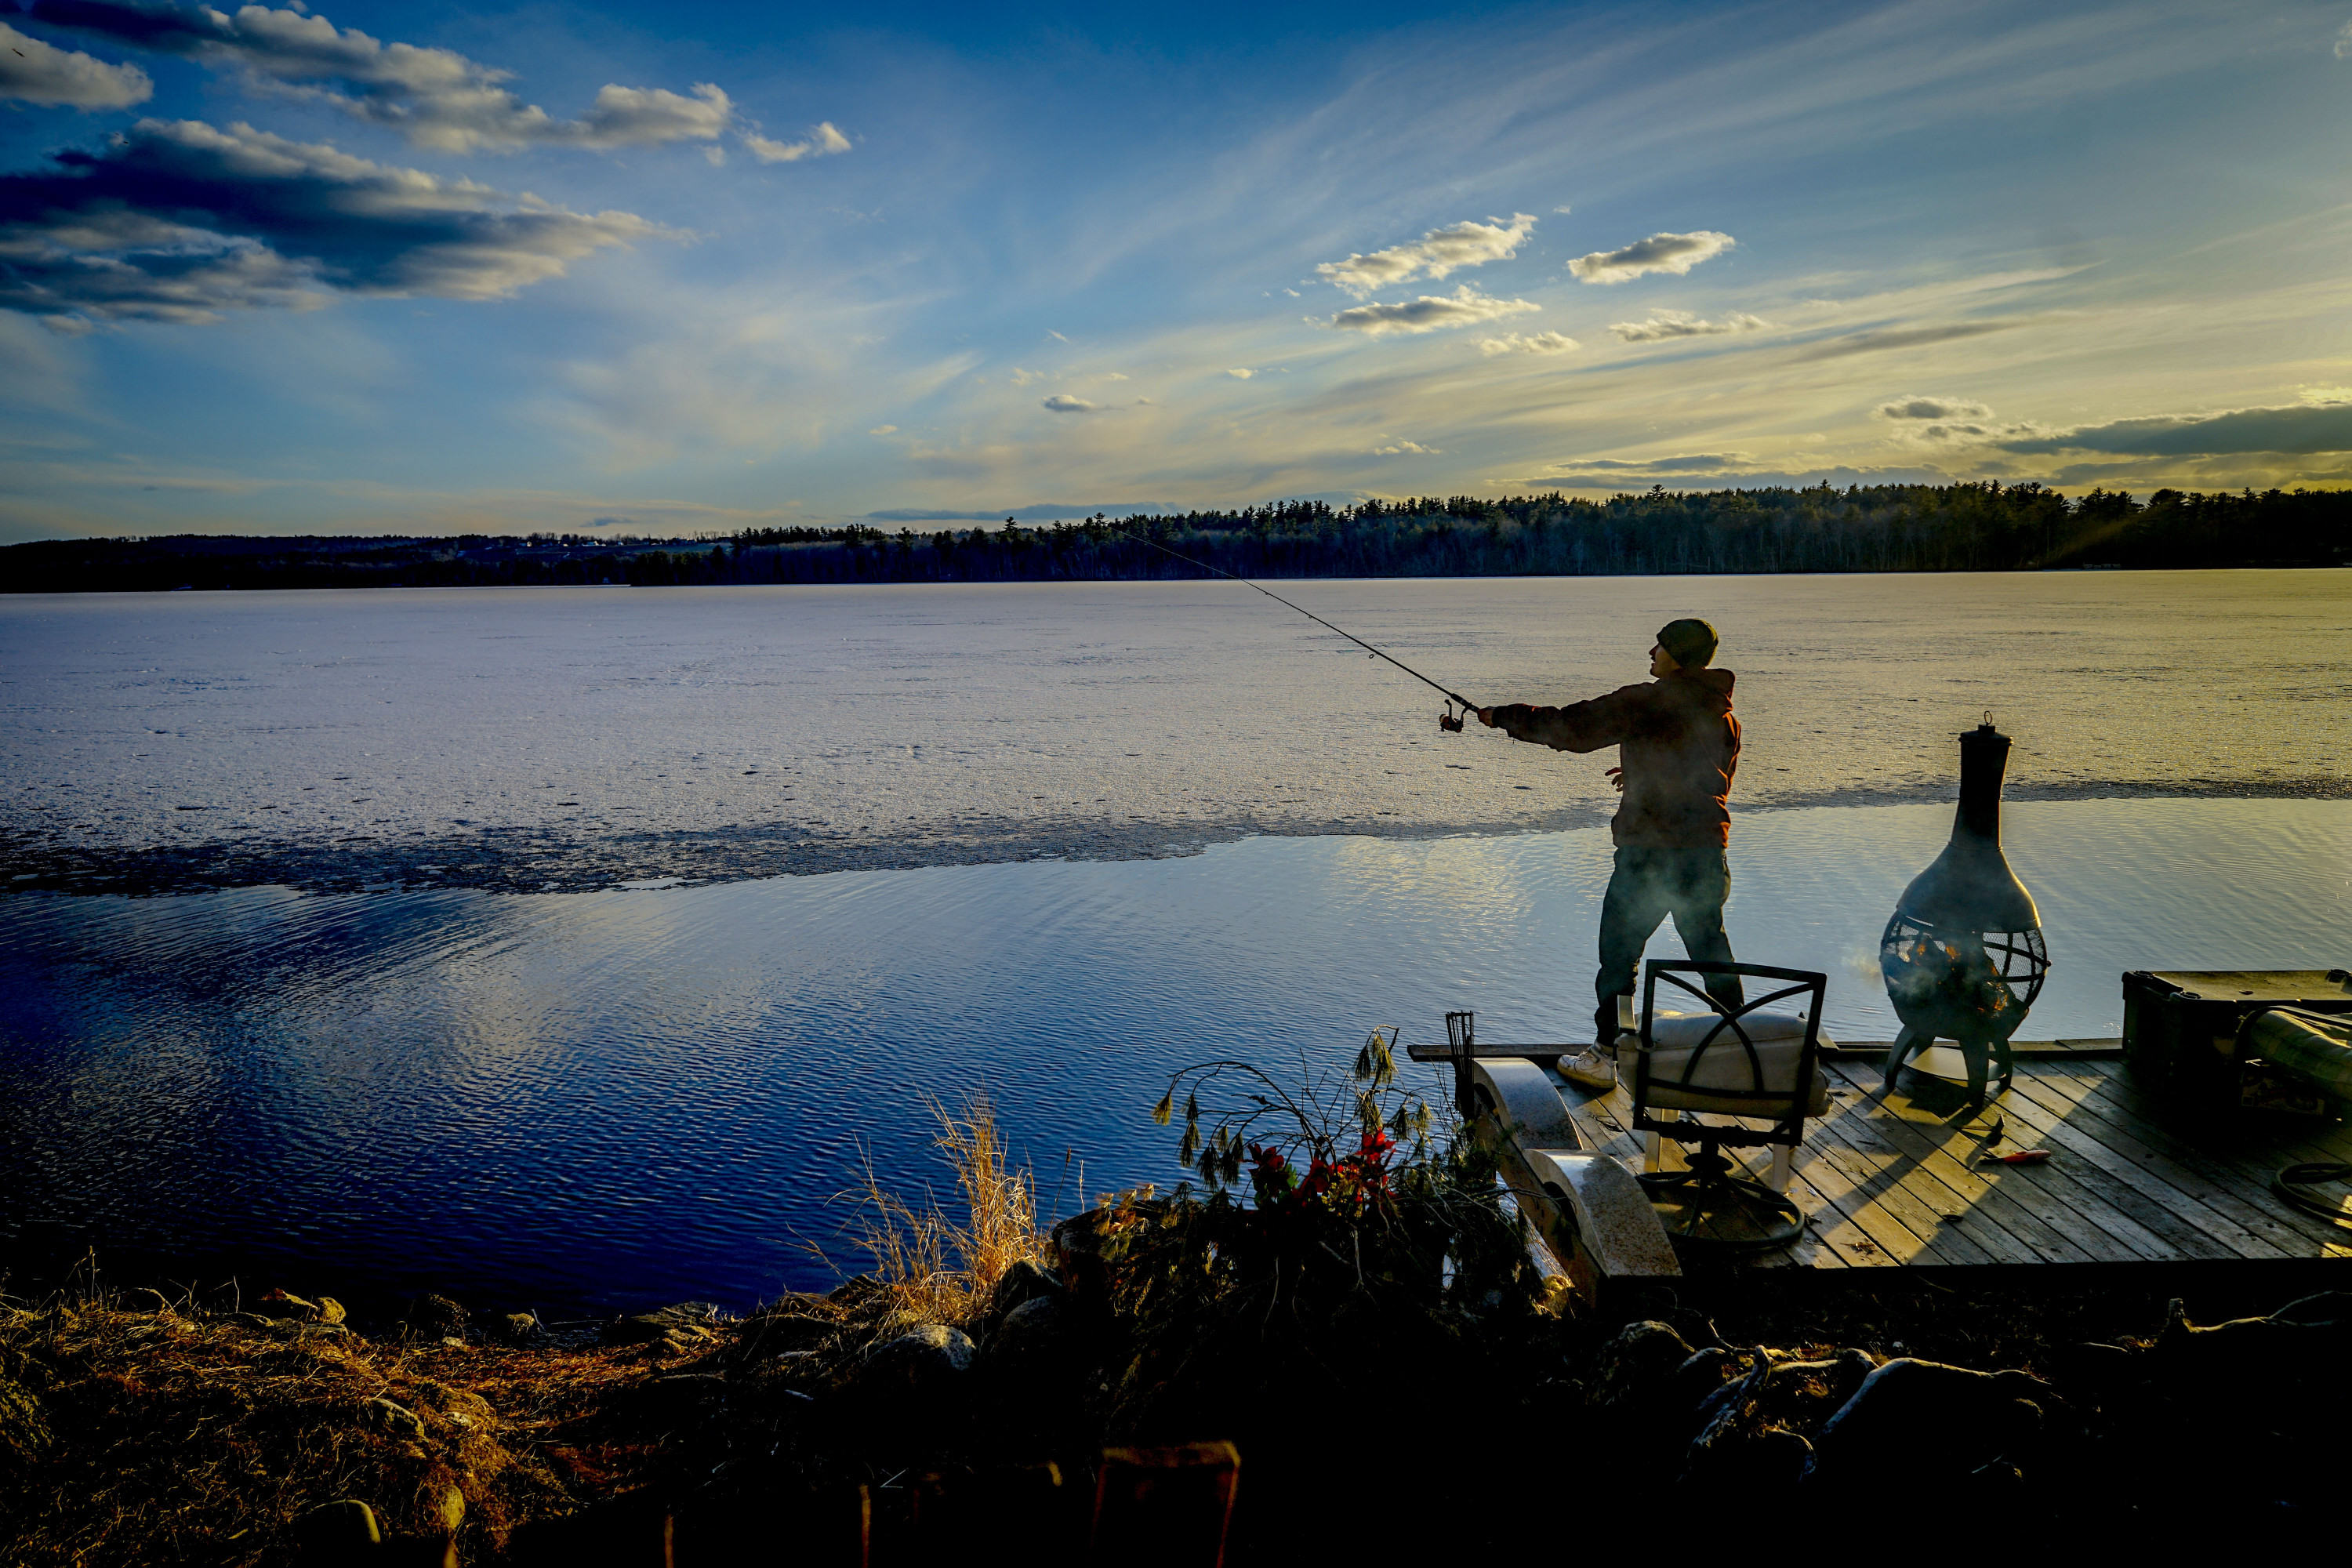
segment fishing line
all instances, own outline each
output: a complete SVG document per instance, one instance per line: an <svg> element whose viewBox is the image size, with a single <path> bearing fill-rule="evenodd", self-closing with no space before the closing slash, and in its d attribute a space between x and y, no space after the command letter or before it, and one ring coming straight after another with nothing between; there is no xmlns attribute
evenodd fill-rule
<svg viewBox="0 0 2352 1568"><path fill-rule="evenodd" d="M1322 626L1440 692L1468 713L1476 710L1476 705L1381 650L1251 580L1186 555L1150 539L1114 526L1110 531L1195 566L1247 585ZM1464 722L1449 711L1440 723L1449 731L1460 731Z"/></svg>

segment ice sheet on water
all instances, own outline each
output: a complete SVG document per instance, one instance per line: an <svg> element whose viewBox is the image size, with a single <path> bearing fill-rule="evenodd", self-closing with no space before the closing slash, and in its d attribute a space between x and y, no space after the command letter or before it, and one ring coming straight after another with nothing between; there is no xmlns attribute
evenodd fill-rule
<svg viewBox="0 0 2352 1568"><path fill-rule="evenodd" d="M1096 858L1171 854L1254 833L1420 836L1589 826L1613 810L1603 754L1573 757L1479 731L1440 735L1437 694L1244 587L1218 583L877 587L406 591L20 597L0 599L0 791L9 802L0 869L44 887L159 887L265 881L567 887L1066 856ZM1568 701L1643 678L1654 628L1694 612L1718 625L1747 734L1735 808L1945 798L1952 786L1956 734L1990 710L2019 743L2010 774L2019 799L2158 793L2342 795L2352 667L2342 628L2352 574L2238 572L1872 577L1308 581L1287 594L1478 700Z"/></svg>

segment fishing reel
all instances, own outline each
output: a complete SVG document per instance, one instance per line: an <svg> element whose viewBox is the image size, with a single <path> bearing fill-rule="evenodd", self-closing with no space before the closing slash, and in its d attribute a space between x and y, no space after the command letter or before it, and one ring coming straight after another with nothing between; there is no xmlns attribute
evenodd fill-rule
<svg viewBox="0 0 2352 1568"><path fill-rule="evenodd" d="M1440 718L1441 731L1458 733L1463 731L1469 710L1465 707L1463 713L1457 717L1453 710L1453 705L1449 700L1444 713Z"/></svg>

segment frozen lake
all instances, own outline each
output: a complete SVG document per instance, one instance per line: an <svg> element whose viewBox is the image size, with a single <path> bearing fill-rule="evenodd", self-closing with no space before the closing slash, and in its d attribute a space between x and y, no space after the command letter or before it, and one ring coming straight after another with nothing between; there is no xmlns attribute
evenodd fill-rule
<svg viewBox="0 0 2352 1568"><path fill-rule="evenodd" d="M202 594L0 598L0 874L75 889L244 885L586 888L651 877L726 878L1070 855L1160 855L1260 833L1385 835L1571 829L1607 818L1606 756L1567 757L1486 732L1440 736L1436 694L1242 585L1210 583ZM1283 592L1478 701L1566 701L1644 678L1652 635L1667 618L1697 612L1718 625L1748 738L1734 808L1948 799L1958 733L1990 710L2014 738L2012 799L2220 794L2339 799L2352 793L2352 571L1308 582Z"/></svg>
<svg viewBox="0 0 2352 1568"><path fill-rule="evenodd" d="M98 1247L118 1270L169 1268L365 1298L421 1286L558 1313L698 1296L736 1304L830 1278L815 1256L865 1147L894 1178L938 1180L919 1096L988 1089L1049 1197L1173 1178L1171 1138L1145 1114L1173 1068L1213 1055L1328 1071L1378 1023L1438 1038L1445 1009L1475 1007L1486 1039L1563 1039L1587 1014L1612 761L1434 731L1435 705L1400 676L1230 584L982 588L228 595L0 600L10 895L0 907L0 1236ZM1722 625L1749 742L1734 802L1732 938L1743 958L1829 970L1832 1033L1882 1039L1892 1030L1869 955L1893 899L1948 832L1957 734L1990 707L2012 735L2010 853L2041 902L2057 966L2027 1037L2114 1034L2122 969L2352 963L2352 804L2344 772L2349 611L2344 574L2087 574L1971 578L1307 584L1284 590L1477 697L1566 699L1635 678L1656 624L1695 607Z"/></svg>

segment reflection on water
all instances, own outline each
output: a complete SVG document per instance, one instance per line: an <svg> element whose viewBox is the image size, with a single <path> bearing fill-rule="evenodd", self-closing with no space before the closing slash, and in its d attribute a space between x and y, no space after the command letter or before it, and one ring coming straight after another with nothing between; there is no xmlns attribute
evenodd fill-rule
<svg viewBox="0 0 2352 1568"><path fill-rule="evenodd" d="M919 1097L987 1087L1046 1191L1076 1201L1076 1161L1092 1190L1172 1176L1167 1136L1146 1115L1172 1068L1210 1055L1339 1065L1374 1023L1439 1038L1445 1009L1475 1007L1488 1039L1565 1039L1586 1015L1606 832L1502 837L1255 839L1181 860L982 866L558 896L436 892L314 898L270 889L146 900L22 896L0 902L0 1228L48 1220L118 1255L247 1258L298 1285L329 1278L349 1289L436 1287L556 1310L695 1296L737 1303L830 1278L805 1244L829 1235L862 1145L887 1175L937 1179ZM2057 965L2025 1036L2111 1035L2119 1027L2118 973L2130 967L2337 966L2352 960L2352 804L2195 800L2011 805L2009 852L2040 901ZM1831 1027L1848 1040L1890 1037L1874 941L1898 891L1948 833L1948 806L1763 813L1737 823L1729 929L1742 958L1831 971Z"/></svg>

